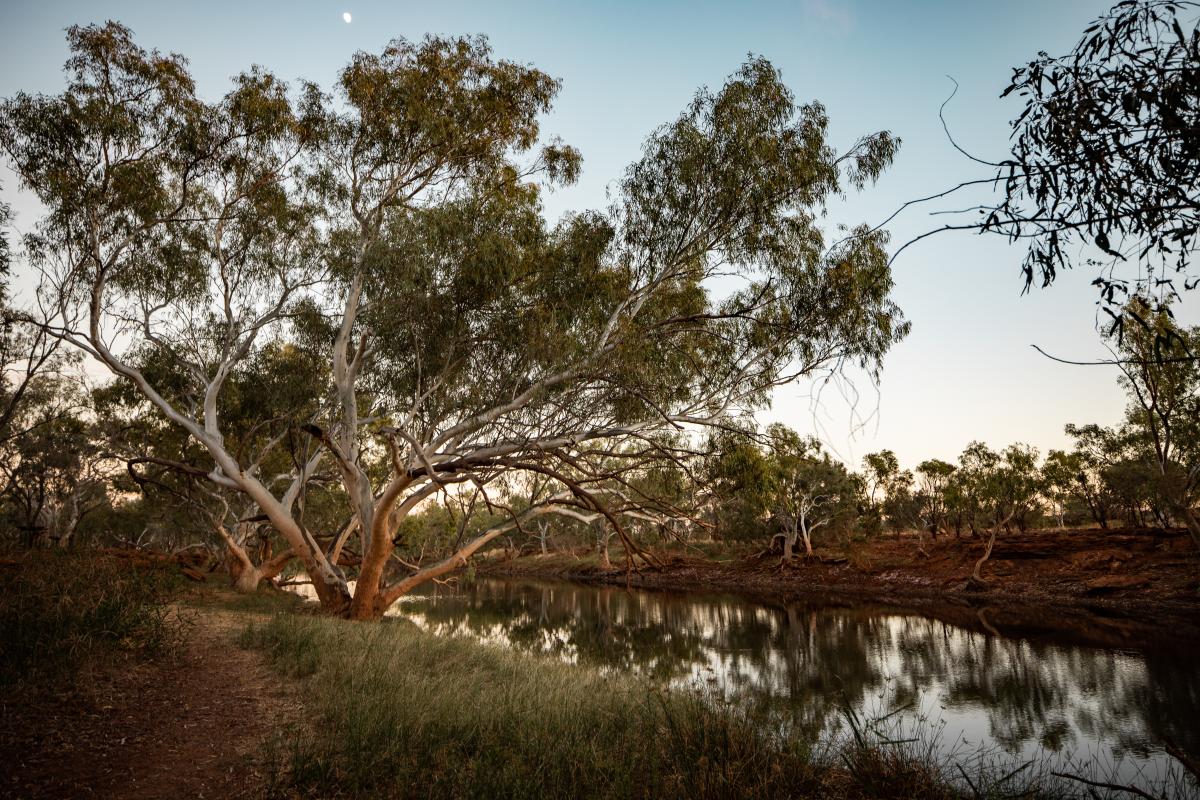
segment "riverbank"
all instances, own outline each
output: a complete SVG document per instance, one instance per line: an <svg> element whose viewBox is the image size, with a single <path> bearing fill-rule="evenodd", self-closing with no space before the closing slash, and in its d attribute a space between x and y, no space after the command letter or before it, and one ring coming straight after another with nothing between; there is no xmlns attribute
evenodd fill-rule
<svg viewBox="0 0 1200 800"><path fill-rule="evenodd" d="M846 743L836 749L817 746L765 724L754 711L709 702L690 692L671 692L631 675L618 675L460 638L435 636L401 620L367 626L324 618L287 615L250 629L242 641L265 652L283 674L303 680L305 695L323 731L337 731L337 736L300 735L284 741L286 785L301 796L390 797L784 798L959 797L943 767L914 747L882 747L874 733L863 730L863 746Z"/></svg>
<svg viewBox="0 0 1200 800"><path fill-rule="evenodd" d="M283 676L298 681L313 725L284 738L274 790L292 796L367 798L468 797L557 798L778 798L847 800L929 798L1083 798L1089 787L1055 772L1053 760L1032 761L1017 768L985 752L942 752L935 727L905 728L889 713L866 719L847 705L838 735L817 741L759 703L732 703L696 689L673 689L628 671L604 670L460 636L436 635L400 618L370 625L310 615L287 614L248 629L242 644L265 653ZM1162 797L1193 798L1192 779L1181 773L1161 783Z"/></svg>
<svg viewBox="0 0 1200 800"><path fill-rule="evenodd" d="M147 574L116 558L56 556L53 571L38 563L16 564L37 580L8 581L6 588L27 590L0 597L0 616L32 623L68 617L75 639L93 641L92 652L57 660L62 669L46 676L36 673L36 656L49 652L43 643L28 649L20 672L8 670L0 712L0 762L6 766L0 796L33 800L94 797L133 800L179 797L277 798L560 797L817 798L959 798L948 768L918 743L888 746L868 721L856 721L856 735L834 746L821 746L763 723L752 709L735 708L637 678L420 630L404 620L360 624L322 616L291 595L269 591L246 597L218 587L172 584L170 569ZM122 598L120 618L140 618L155 607L162 626L125 627L123 639L101 647L112 613L98 619L93 611L115 597ZM161 585L166 588L142 595L129 586ZM76 605L53 590L71 587ZM169 644L146 647L151 636ZM976 781L1000 780L984 771Z"/></svg>
<svg viewBox="0 0 1200 800"><path fill-rule="evenodd" d="M1172 640L1200 641L1200 557L1184 531L1108 531L1090 529L1003 535L982 571L987 584L982 588L968 581L984 543L955 537L924 542L922 554L915 538L879 539L834 550L819 550L815 559L800 559L784 567L777 555L757 555L750 549L659 551L664 568L625 571L618 550L606 568L592 554L562 553L483 561L478 574L625 586L654 590L733 592L762 603L885 609L918 612L971 630L1037 638L1044 635L1092 646L1113 647L1169 646Z"/></svg>
<svg viewBox="0 0 1200 800"><path fill-rule="evenodd" d="M944 755L931 737L896 736L887 718L866 719L847 706L840 738L823 742L763 720L768 709L672 688L626 670L614 671L455 636L437 635L403 619L358 623L325 617L290 594L268 591L245 597L212 585L166 581L164 591L145 596L120 587L128 561L81 558L74 573L67 555L48 580L11 582L38 592L0 596L0 613L19 608L23 622L69 617L77 640L101 642L107 634L91 611L106 597L133 598L120 618L155 619L162 625L129 627L104 658L63 662L67 672L48 682L32 677L5 686L0 752L7 774L0 795L22 798L217 796L226 797L571 797L872 798L1045 797L1082 796L1083 786L1054 780L1044 765L1015 772ZM1194 788L1181 777L1175 797L1191 797ZM104 583L87 580L103 568Z"/></svg>

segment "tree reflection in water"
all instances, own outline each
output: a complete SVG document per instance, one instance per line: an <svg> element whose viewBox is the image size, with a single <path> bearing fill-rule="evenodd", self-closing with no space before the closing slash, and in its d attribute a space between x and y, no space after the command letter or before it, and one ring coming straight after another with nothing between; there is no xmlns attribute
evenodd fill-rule
<svg viewBox="0 0 1200 800"><path fill-rule="evenodd" d="M735 702L759 704L813 737L833 731L846 707L868 714L912 704L903 716L941 730L943 746L964 753L964 748L999 747L1015 761L1050 754L1077 762L1091 758L1102 772L1117 763L1118 774L1144 778L1160 774L1170 759L1161 750L1168 741L1195 758L1200 757L1200 685L1194 660L1178 653L1128 652L1007 638L974 632L921 616L841 608L769 607L731 596L658 593L560 583L481 580L459 592L440 588L410 599L395 610L440 635L462 635L679 685L700 685Z"/></svg>

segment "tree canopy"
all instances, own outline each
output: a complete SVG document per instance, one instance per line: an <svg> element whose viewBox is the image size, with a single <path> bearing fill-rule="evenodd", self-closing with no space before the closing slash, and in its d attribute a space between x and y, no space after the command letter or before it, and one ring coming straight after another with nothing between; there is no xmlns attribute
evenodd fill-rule
<svg viewBox="0 0 1200 800"><path fill-rule="evenodd" d="M1200 218L1200 42L1195 3L1171 0L1124 0L1086 28L1077 45L1063 57L1044 53L1017 70L1005 92L1025 99L1025 107L1013 122L1012 156L1000 165L1005 198L987 213L983 228L1029 244L1024 266L1026 282L1052 283L1058 270L1072 264L1072 242L1094 245L1112 264L1137 261L1137 271L1106 269L1097 279L1106 300L1120 306L1131 293L1166 298L1198 284L1188 271Z"/></svg>
<svg viewBox="0 0 1200 800"><path fill-rule="evenodd" d="M379 54L357 53L330 95L308 82L290 87L260 67L238 75L224 98L199 98L183 57L140 48L123 25L70 28L66 89L56 96L18 94L0 106L0 141L22 182L48 209L24 245L57 318L44 329L97 358L206 453L209 482L250 499L298 555L328 606L345 609L351 601L333 554L297 518L297 505L313 476L336 476L361 543L362 560L351 614L371 617L436 571L386 578L396 527L423 500L467 481L481 488L514 471L554 478L570 500L621 526L599 498L620 485L628 503L642 475L697 448L694 430L747 417L768 402L773 387L854 364L873 371L909 326L892 300L884 233L867 231L830 248L816 220L829 199L872 182L891 161L899 142L886 132L864 136L840 154L827 143L828 118L819 103L799 105L770 62L752 57L717 91L702 89L678 118L653 132L608 209L582 212L547 225L539 201L544 190L577 177L582 158L560 141L542 145L539 116L549 109L559 83L535 68L495 58L484 37L396 39ZM328 376L303 420L284 423L311 436L312 446L282 482L263 476L231 437L226 417L236 377L278 341L323 356ZM499 534L497 528L464 545L453 565ZM168 376L149 369L155 363L177 365Z"/></svg>

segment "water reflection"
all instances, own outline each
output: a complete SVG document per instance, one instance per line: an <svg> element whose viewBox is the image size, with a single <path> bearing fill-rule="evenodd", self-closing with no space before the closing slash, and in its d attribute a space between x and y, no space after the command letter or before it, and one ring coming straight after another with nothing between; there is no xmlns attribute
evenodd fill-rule
<svg viewBox="0 0 1200 800"><path fill-rule="evenodd" d="M1014 762L1049 754L1076 764L1090 760L1094 770L1141 782L1163 773L1171 760L1162 747L1169 741L1194 758L1200 757L1200 683L1194 657L1173 653L1128 652L1007 638L974 632L923 616L802 606L768 607L730 596L657 593L570 584L482 580L463 590L437 589L408 599L394 610L439 635L462 635L675 684L702 684L738 702L761 704L812 735L827 734L837 726L845 705L867 714L911 704L903 716L942 731L942 747L960 752L981 746L996 747Z"/></svg>

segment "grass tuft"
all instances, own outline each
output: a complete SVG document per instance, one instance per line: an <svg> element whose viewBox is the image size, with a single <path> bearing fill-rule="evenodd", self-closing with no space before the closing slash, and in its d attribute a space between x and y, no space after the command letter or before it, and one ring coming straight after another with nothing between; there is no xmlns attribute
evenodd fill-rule
<svg viewBox="0 0 1200 800"><path fill-rule="evenodd" d="M74 677L84 667L94 665L122 653L152 656L174 648L180 640L179 623L165 602L180 589L178 577L161 568L139 568L95 553L37 550L3 555L0 565L0 686L48 685Z"/></svg>

